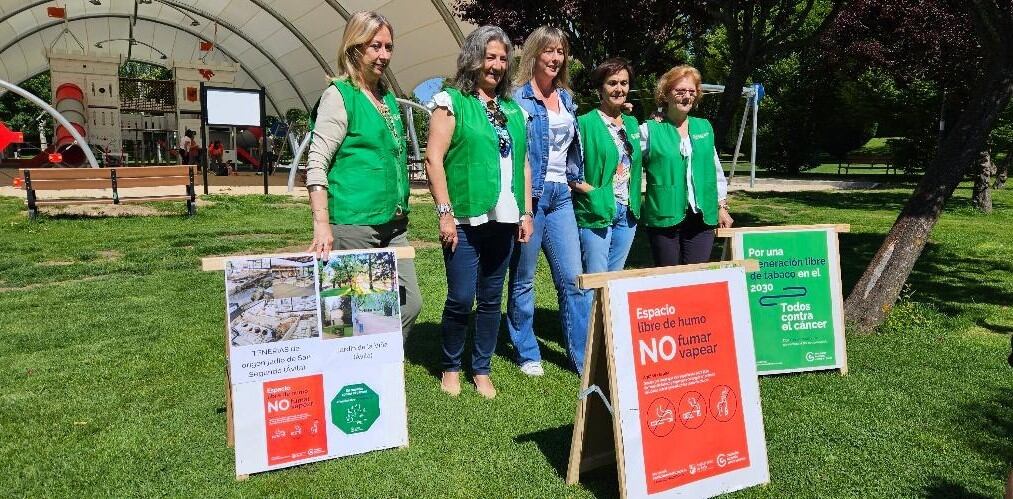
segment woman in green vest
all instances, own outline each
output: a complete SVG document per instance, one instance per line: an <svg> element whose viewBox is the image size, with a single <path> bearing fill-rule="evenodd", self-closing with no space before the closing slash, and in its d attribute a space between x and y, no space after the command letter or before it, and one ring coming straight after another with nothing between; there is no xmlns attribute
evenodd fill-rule
<svg viewBox="0 0 1013 499"><path fill-rule="evenodd" d="M512 61L512 46L508 36L497 26L483 26L470 33L464 42L457 63L457 72L452 84L433 97L426 163L431 192L436 205L447 278L448 291L442 318L443 371L440 388L453 397L461 392L460 374L469 318L477 297L472 365L475 386L480 395L492 399L497 394L490 377L491 358L496 346L500 320L503 285L515 241L526 243L532 230L530 169L526 163L525 114L511 97L508 75Z"/></svg>
<svg viewBox="0 0 1013 499"><path fill-rule="evenodd" d="M383 82L382 76L390 61L393 49L393 28L384 16L375 12L358 12L348 19L338 57L338 73L331 81L311 115L310 128L313 135L308 156L307 181L313 220L313 241L308 250L326 260L329 251L402 246L408 246L409 187L407 175L405 130L394 95ZM405 339L421 310L422 302L413 259L398 261L398 278L400 287L402 330Z"/></svg>
<svg viewBox="0 0 1013 499"><path fill-rule="evenodd" d="M642 167L638 123L636 119L623 113L634 72L627 60L615 58L604 62L593 70L590 77L591 84L599 93L600 105L577 119L584 157L585 181L574 185L573 204L579 232L584 273L593 273L622 270L633 241L640 212Z"/></svg>
<svg viewBox="0 0 1013 499"><path fill-rule="evenodd" d="M641 212L641 223L646 227L653 257L657 267L707 262L709 259L715 236L714 227L730 227L733 222L727 208L727 183L716 152L712 127L708 120L689 116L702 97L700 72L691 66L683 65L668 70L659 80L655 92L655 101L665 109L661 120L649 120L640 127L640 136L647 190Z"/></svg>

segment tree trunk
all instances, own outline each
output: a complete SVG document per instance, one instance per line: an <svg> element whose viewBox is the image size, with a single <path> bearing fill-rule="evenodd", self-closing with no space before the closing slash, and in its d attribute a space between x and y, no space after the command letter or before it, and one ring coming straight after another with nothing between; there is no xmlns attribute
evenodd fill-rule
<svg viewBox="0 0 1013 499"><path fill-rule="evenodd" d="M926 245L930 232L940 217L945 204L963 177L966 168L976 160L1000 111L1005 108L1013 91L1013 68L1000 63L986 69L983 85L971 94L972 98L941 143L936 155L877 252L845 302L845 317L857 332L871 332L883 322L893 307L918 258Z"/></svg>
<svg viewBox="0 0 1013 499"><path fill-rule="evenodd" d="M747 61L733 61L730 73L724 84L726 89L721 95L717 113L714 117L712 124L714 130L715 146L720 150L726 148L726 138L731 128L737 110L742 107L742 90L751 72L750 65Z"/></svg>
<svg viewBox="0 0 1013 499"><path fill-rule="evenodd" d="M990 151L986 148L981 151L977 162L975 180L972 195L972 203L977 209L986 214L992 212L992 199L990 185L991 178L995 171L995 166L991 159Z"/></svg>
<svg viewBox="0 0 1013 499"><path fill-rule="evenodd" d="M1007 180L1010 166L1013 161L1013 149L1007 151L1006 157L1002 163L997 166L996 179L992 189L1003 189Z"/></svg>

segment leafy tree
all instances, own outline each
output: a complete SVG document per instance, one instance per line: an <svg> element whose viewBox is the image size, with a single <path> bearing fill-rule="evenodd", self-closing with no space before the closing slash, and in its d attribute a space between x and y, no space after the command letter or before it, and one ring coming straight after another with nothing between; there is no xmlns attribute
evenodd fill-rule
<svg viewBox="0 0 1013 499"><path fill-rule="evenodd" d="M51 137L53 132L52 121L47 115L37 122L36 118L45 111L26 99L12 92L6 92L0 98L0 120L6 123L8 127L14 130L23 132L25 142L39 145L39 127L41 123L45 136ZM47 71L26 80L18 85L46 102L50 102L51 96L51 84L50 73Z"/></svg>
<svg viewBox="0 0 1013 499"><path fill-rule="evenodd" d="M529 33L541 25L552 25L564 30L568 35L573 57L578 62L574 76L578 90L585 88L582 68L592 68L609 57L624 57L631 62L637 73L645 75L660 73L675 64L686 60L680 51L701 37L711 19L700 2L689 0L615 0L608 2L597 0L456 0L454 10L461 19L480 25L497 25L504 29L517 44L521 44Z"/></svg>
<svg viewBox="0 0 1013 499"><path fill-rule="evenodd" d="M897 0L891 3L872 0L853 0L834 28L835 35L847 49L902 79L912 80L917 78L949 83L948 93L958 104L947 106L947 122L952 123L941 136L935 156L877 252L845 302L845 315L859 331L868 331L880 325L890 311L950 197L972 163L977 160L1000 114L1007 106L1013 93L1013 4L1007 0L974 0L958 3L945 0Z"/></svg>
<svg viewBox="0 0 1013 499"><path fill-rule="evenodd" d="M725 43L718 46L726 51L727 73L722 80L727 90L720 97L720 103L712 120L716 143L720 147L725 145L737 111L741 105L741 92L734 90L743 88L755 71L792 55L813 44L832 23L841 10L843 0L768 0L742 1L710 0L700 3L705 9L704 25L714 22L724 30ZM706 75L711 79L717 75Z"/></svg>
<svg viewBox="0 0 1013 499"><path fill-rule="evenodd" d="M172 79L172 71L168 68L155 64L142 61L130 60L119 66L119 77L149 80L168 80Z"/></svg>

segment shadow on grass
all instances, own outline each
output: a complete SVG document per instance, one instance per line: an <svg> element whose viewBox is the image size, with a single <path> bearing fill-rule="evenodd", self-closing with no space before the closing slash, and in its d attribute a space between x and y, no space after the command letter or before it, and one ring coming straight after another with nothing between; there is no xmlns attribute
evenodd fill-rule
<svg viewBox="0 0 1013 499"><path fill-rule="evenodd" d="M1013 389L1007 388L1003 388L989 391L982 390L978 402L967 404L958 414L968 415L960 420L966 430L959 433L965 437L969 445L981 454L985 458L991 460L998 459L1007 465L1013 462L1013 411L1009 411L1013 404ZM1009 470L1005 468L999 471L1004 482ZM1005 359L996 359L1000 362Z"/></svg>
<svg viewBox="0 0 1013 499"><path fill-rule="evenodd" d="M885 211L899 212L910 197L910 193L880 190L871 190L867 191L849 191L845 194L838 191L799 191L787 193L767 192L737 192L733 194L737 197L743 197L758 201L776 204L779 200L789 204L800 204L810 208L827 208L835 210ZM736 218L736 226L747 226L744 220L738 219L742 214L735 212L732 205L733 214Z"/></svg>
<svg viewBox="0 0 1013 499"><path fill-rule="evenodd" d="M923 491L922 497L933 499L991 499L990 497L982 494L970 491L964 486L958 483L939 477L932 477L929 484Z"/></svg>
<svg viewBox="0 0 1013 499"><path fill-rule="evenodd" d="M573 428L572 423L553 428L549 428L530 433L520 435L514 438L515 443L533 442L544 455L561 480L566 479ZM606 466L582 473L580 477L580 484L590 491L595 497L617 497L619 492L618 475L616 466Z"/></svg>
<svg viewBox="0 0 1013 499"><path fill-rule="evenodd" d="M419 322L415 323L405 345L405 355L410 363L422 366L439 381L441 377L443 369L442 361L441 324L432 322ZM470 350L466 348L465 357L470 358ZM470 367L470 360L463 364Z"/></svg>
<svg viewBox="0 0 1013 499"><path fill-rule="evenodd" d="M434 322L416 322L405 345L405 356L411 363L425 367L429 373L438 379L442 376L443 369L442 358L442 324ZM539 344L543 362L554 364L565 370L572 370L570 361L566 354L562 354L558 351L564 348L557 311L540 308L536 310L534 327ZM495 354L512 361L516 361L517 355L516 350L510 341L506 325L505 314L501 319ZM468 325L468 335L462 357L463 372L471 374L471 360L473 349L474 315Z"/></svg>

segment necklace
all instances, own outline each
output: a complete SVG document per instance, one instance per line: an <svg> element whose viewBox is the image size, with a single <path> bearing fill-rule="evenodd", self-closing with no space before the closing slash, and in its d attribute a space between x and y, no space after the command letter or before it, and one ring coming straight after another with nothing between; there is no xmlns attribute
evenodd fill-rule
<svg viewBox="0 0 1013 499"><path fill-rule="evenodd" d="M405 148L405 145L400 133L397 129L395 119L388 105L381 100L376 98L372 90L367 90L367 95L383 119L395 144L395 148L393 151L399 159Z"/></svg>
<svg viewBox="0 0 1013 499"><path fill-rule="evenodd" d="M484 108L488 119L493 128L498 140L501 157L506 158L512 152L512 140L506 127L507 122L507 118L496 99L497 98L493 97L485 102ZM481 103L483 99L481 95L477 93L475 96Z"/></svg>

